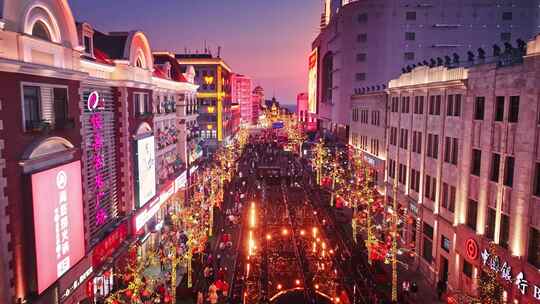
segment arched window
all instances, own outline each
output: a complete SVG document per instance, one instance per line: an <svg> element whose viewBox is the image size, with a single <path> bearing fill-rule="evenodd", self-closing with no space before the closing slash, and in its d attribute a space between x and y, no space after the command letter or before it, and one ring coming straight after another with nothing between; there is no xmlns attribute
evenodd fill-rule
<svg viewBox="0 0 540 304"><path fill-rule="evenodd" d="M332 73L333 75L333 56L332 52L328 52L323 58L322 81L322 102L331 102L332 100L333 78Z"/></svg>
<svg viewBox="0 0 540 304"><path fill-rule="evenodd" d="M143 63L141 58L139 58L141 57L137 58L136 63L136 67L141 68L143 68Z"/></svg>
<svg viewBox="0 0 540 304"><path fill-rule="evenodd" d="M32 35L41 39L49 41L52 41L50 32L49 31L46 25L41 21L36 21L32 28Z"/></svg>

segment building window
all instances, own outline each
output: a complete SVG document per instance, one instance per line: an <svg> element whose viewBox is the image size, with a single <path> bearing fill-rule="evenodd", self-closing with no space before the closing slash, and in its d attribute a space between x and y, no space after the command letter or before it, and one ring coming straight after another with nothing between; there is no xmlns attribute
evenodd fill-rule
<svg viewBox="0 0 540 304"><path fill-rule="evenodd" d="M444 162L452 164L457 165L458 153L458 139L456 138L446 137L445 140L445 153Z"/></svg>
<svg viewBox="0 0 540 304"><path fill-rule="evenodd" d="M357 19L358 21L358 23L365 24L363 23L367 23L368 19L368 14L366 13L361 13L363 14L359 14Z"/></svg>
<svg viewBox="0 0 540 304"><path fill-rule="evenodd" d="M416 153L420 154L422 149L422 133L418 131L413 131L413 142L412 151Z"/></svg>
<svg viewBox="0 0 540 304"><path fill-rule="evenodd" d="M410 41L414 41L415 39L415 32L406 32L405 35L405 40Z"/></svg>
<svg viewBox="0 0 540 304"><path fill-rule="evenodd" d="M471 174L478 176L480 176L481 166L481 150L475 149L473 149L472 152L472 161Z"/></svg>
<svg viewBox="0 0 540 304"><path fill-rule="evenodd" d="M399 183L403 184L404 185L406 184L406 180L407 166L403 164L399 164L398 179Z"/></svg>
<svg viewBox="0 0 540 304"><path fill-rule="evenodd" d="M367 57L367 54L365 53L360 53L356 55L356 61L359 62L365 62Z"/></svg>
<svg viewBox="0 0 540 304"><path fill-rule="evenodd" d="M85 35L84 38L84 46L85 50L84 50L86 54L92 54L92 42L91 37Z"/></svg>
<svg viewBox="0 0 540 304"><path fill-rule="evenodd" d="M362 43L367 42L367 34L365 33L361 33L363 34L358 34L357 37L357 42L361 42Z"/></svg>
<svg viewBox="0 0 540 304"><path fill-rule="evenodd" d="M511 40L511 33L509 32L505 32L500 34L500 38L502 42L510 42Z"/></svg>
<svg viewBox="0 0 540 304"><path fill-rule="evenodd" d="M437 181L435 177L432 177L428 175L425 175L425 187L424 196L432 201L435 201L436 195L436 193Z"/></svg>
<svg viewBox="0 0 540 304"><path fill-rule="evenodd" d="M357 81L361 81L366 80L366 73L356 73L356 79Z"/></svg>
<svg viewBox="0 0 540 304"><path fill-rule="evenodd" d="M149 95L146 93L133 93L134 101L135 116L141 116L152 113L151 112L151 108L149 99Z"/></svg>
<svg viewBox="0 0 540 304"><path fill-rule="evenodd" d="M453 95L448 95L447 108L447 116L454 116L459 117L461 112L461 99L462 95L460 94L457 94Z"/></svg>
<svg viewBox="0 0 540 304"><path fill-rule="evenodd" d="M401 112L404 113L409 113L410 99L410 97L402 97L402 105Z"/></svg>
<svg viewBox="0 0 540 304"><path fill-rule="evenodd" d="M395 127L391 127L390 130L390 144L392 145L396 145L397 143L397 128Z"/></svg>
<svg viewBox="0 0 540 304"><path fill-rule="evenodd" d="M427 152L427 156L433 158L433 159L437 159L438 157L438 135L432 134L428 134Z"/></svg>
<svg viewBox="0 0 540 304"><path fill-rule="evenodd" d="M513 123L517 123L518 121L519 111L519 107L520 97L518 96L511 96L510 98L509 107L509 111L508 122Z"/></svg>
<svg viewBox="0 0 540 304"><path fill-rule="evenodd" d="M502 212L501 217L501 223L499 245L504 248L508 248L509 237L510 229L510 217Z"/></svg>
<svg viewBox="0 0 540 304"><path fill-rule="evenodd" d="M415 115L416 114L423 114L424 98L424 96L415 96L414 107L413 111Z"/></svg>
<svg viewBox="0 0 540 304"><path fill-rule="evenodd" d="M399 110L399 97L392 97L391 104L391 112L397 113Z"/></svg>
<svg viewBox="0 0 540 304"><path fill-rule="evenodd" d="M41 21L36 21L32 29L32 36L45 40L50 41L52 41L50 32L49 31L46 25Z"/></svg>
<svg viewBox="0 0 540 304"><path fill-rule="evenodd" d="M483 120L484 118L485 101L485 97L476 97L475 101L474 114L474 119L477 120Z"/></svg>
<svg viewBox="0 0 540 304"><path fill-rule="evenodd" d="M494 239L495 234L496 216L496 210L488 207L487 219L486 226L486 232L485 237L493 241Z"/></svg>
<svg viewBox="0 0 540 304"><path fill-rule="evenodd" d="M430 96L429 113L431 115L440 115L441 101L441 95L436 95L438 96Z"/></svg>
<svg viewBox="0 0 540 304"><path fill-rule="evenodd" d="M490 180L494 182L498 182L499 180L500 160L500 155L496 153L493 153L492 156L491 169L490 176Z"/></svg>
<svg viewBox="0 0 540 304"><path fill-rule="evenodd" d="M450 248L451 244L450 239L449 239L443 235L441 235L441 248L445 251L449 253L450 252Z"/></svg>
<svg viewBox="0 0 540 304"><path fill-rule="evenodd" d="M528 257L528 262L532 265L536 267L538 269L540 269L540 230L530 226L529 235Z"/></svg>
<svg viewBox="0 0 540 304"><path fill-rule="evenodd" d="M456 189L455 186L452 186L446 183L443 183L442 196L442 207L446 209L451 212L454 212L455 208L456 193Z"/></svg>
<svg viewBox="0 0 540 304"><path fill-rule="evenodd" d="M388 173L389 177L394 178L395 178L396 162L394 160L390 159L389 160Z"/></svg>
<svg viewBox="0 0 540 304"><path fill-rule="evenodd" d="M354 108L352 112L352 120L356 122L358 121L358 109L356 108Z"/></svg>
<svg viewBox="0 0 540 304"><path fill-rule="evenodd" d="M504 96L497 96L496 99L495 112L495 116L494 120L497 121L503 121L504 115L504 106L505 100Z"/></svg>
<svg viewBox="0 0 540 304"><path fill-rule="evenodd" d="M506 159L504 174L504 185L510 187L514 186L513 185L514 165L514 157L507 156Z"/></svg>
<svg viewBox="0 0 540 304"><path fill-rule="evenodd" d="M333 87L333 52L327 52L323 59L323 64L322 87L322 101L326 103L331 103L332 99Z"/></svg>
<svg viewBox="0 0 540 304"><path fill-rule="evenodd" d="M469 278L472 278L473 268L472 264L471 264L465 260L463 260L463 268L462 270L463 274Z"/></svg>
<svg viewBox="0 0 540 304"><path fill-rule="evenodd" d="M513 13L511 12L503 12L502 16L502 20L506 20L508 21L513 19Z"/></svg>
<svg viewBox="0 0 540 304"><path fill-rule="evenodd" d="M469 200L467 208L467 213L466 224L472 229L476 231L477 221L477 213L478 205L477 201L470 199Z"/></svg>
<svg viewBox="0 0 540 304"><path fill-rule="evenodd" d="M536 163L535 166L535 174L534 179L535 177L534 186L534 195L538 197L540 197L540 163Z"/></svg>
<svg viewBox="0 0 540 304"><path fill-rule="evenodd" d="M424 222L423 225L423 241L422 256L426 261L431 262L432 260L432 249L433 243L432 245L433 239L433 227Z"/></svg>
<svg viewBox="0 0 540 304"><path fill-rule="evenodd" d="M420 172L417 170L411 168L411 181L410 188L416 192L419 192L420 180Z"/></svg>
<svg viewBox="0 0 540 304"><path fill-rule="evenodd" d="M380 112L378 111L372 111L371 124L375 126L379 126L380 124Z"/></svg>
<svg viewBox="0 0 540 304"><path fill-rule="evenodd" d="M42 118L41 117L40 89L40 88L36 86L24 86L23 90L24 94L24 119L26 131L37 128L41 122Z"/></svg>
<svg viewBox="0 0 540 304"><path fill-rule="evenodd" d="M416 20L416 12L414 11L408 11L410 12L406 12L406 20L411 20L409 21Z"/></svg>
<svg viewBox="0 0 540 304"><path fill-rule="evenodd" d="M404 55L404 60L409 61L415 60L415 53L413 52L405 52Z"/></svg>
<svg viewBox="0 0 540 304"><path fill-rule="evenodd" d="M400 129L400 140L399 147L404 149L408 149L408 130L406 129Z"/></svg>
<svg viewBox="0 0 540 304"><path fill-rule="evenodd" d="M63 128L68 120L68 95L67 88L40 86L25 86L23 88L23 113L24 127L25 131L41 130L46 127ZM43 96L41 92L45 92Z"/></svg>

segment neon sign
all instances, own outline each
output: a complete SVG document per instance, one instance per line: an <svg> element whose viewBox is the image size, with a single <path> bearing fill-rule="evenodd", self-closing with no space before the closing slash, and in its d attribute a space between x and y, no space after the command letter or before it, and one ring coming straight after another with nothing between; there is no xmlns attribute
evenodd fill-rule
<svg viewBox="0 0 540 304"><path fill-rule="evenodd" d="M107 217L107 213L101 205L101 201L105 194L103 190L105 184L103 179L102 170L104 166L104 161L102 152L103 144L103 138L101 134L102 126L103 122L99 110L103 108L103 103L100 104L99 95L98 91L92 91L88 97L87 104L87 108L91 113L90 118L90 122L94 136L92 144L93 155L93 164L95 172L94 186L95 190L95 202L96 216L95 221L98 226L103 225L106 221Z"/></svg>

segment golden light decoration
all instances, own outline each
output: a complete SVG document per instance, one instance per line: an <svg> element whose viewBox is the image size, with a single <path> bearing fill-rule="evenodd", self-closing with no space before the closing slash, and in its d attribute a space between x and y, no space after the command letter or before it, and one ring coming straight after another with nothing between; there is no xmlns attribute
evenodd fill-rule
<svg viewBox="0 0 540 304"><path fill-rule="evenodd" d="M214 81L214 77L210 75L206 76L204 76L204 81L206 85L211 85Z"/></svg>

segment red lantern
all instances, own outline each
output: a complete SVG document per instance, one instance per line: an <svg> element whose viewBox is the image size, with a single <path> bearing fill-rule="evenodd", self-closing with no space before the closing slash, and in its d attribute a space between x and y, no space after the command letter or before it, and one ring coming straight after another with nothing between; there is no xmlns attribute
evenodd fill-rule
<svg viewBox="0 0 540 304"><path fill-rule="evenodd" d="M143 289L142 296L146 297L150 296L150 291L147 289L145 289L144 291Z"/></svg>
<svg viewBox="0 0 540 304"><path fill-rule="evenodd" d="M171 302L171 297L168 295L167 294L164 298L164 302L167 303Z"/></svg>
<svg viewBox="0 0 540 304"><path fill-rule="evenodd" d="M132 298L133 294L133 293L129 288L125 293L127 297Z"/></svg>

